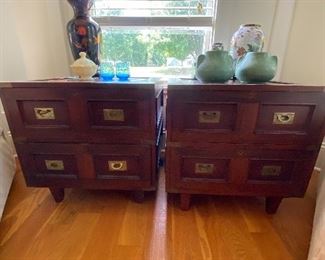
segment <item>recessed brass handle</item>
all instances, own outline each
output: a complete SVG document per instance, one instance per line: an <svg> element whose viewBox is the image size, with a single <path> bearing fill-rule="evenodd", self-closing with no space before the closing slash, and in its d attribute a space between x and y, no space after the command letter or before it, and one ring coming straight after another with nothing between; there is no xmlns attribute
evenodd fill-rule
<svg viewBox="0 0 325 260"><path fill-rule="evenodd" d="M220 115L221 115L220 111L199 111L199 123L219 123L220 121Z"/></svg>
<svg viewBox="0 0 325 260"><path fill-rule="evenodd" d="M109 121L118 121L122 122L126 120L125 119L124 110L122 109L103 109L104 120Z"/></svg>
<svg viewBox="0 0 325 260"><path fill-rule="evenodd" d="M295 116L295 113L293 112L275 112L273 118L273 124L293 124Z"/></svg>
<svg viewBox="0 0 325 260"><path fill-rule="evenodd" d="M35 107L34 110L34 114L35 112L36 119L41 120L51 120L55 119L55 117L54 108L46 107Z"/></svg>
<svg viewBox="0 0 325 260"><path fill-rule="evenodd" d="M195 166L195 173L200 174L209 174L213 173L214 169L214 164L202 163L196 163Z"/></svg>
<svg viewBox="0 0 325 260"><path fill-rule="evenodd" d="M267 165L263 166L261 173L262 176L279 176L281 173L281 168L282 168L281 166L273 165Z"/></svg>
<svg viewBox="0 0 325 260"><path fill-rule="evenodd" d="M47 170L53 170L60 171L64 170L64 164L62 160L45 160L45 163Z"/></svg>
<svg viewBox="0 0 325 260"><path fill-rule="evenodd" d="M127 161L108 161L109 171L127 171Z"/></svg>

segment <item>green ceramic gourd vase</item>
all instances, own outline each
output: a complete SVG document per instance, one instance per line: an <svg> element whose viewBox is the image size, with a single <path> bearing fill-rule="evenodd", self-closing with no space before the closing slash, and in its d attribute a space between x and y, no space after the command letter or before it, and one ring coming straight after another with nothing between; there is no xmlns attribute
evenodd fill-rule
<svg viewBox="0 0 325 260"><path fill-rule="evenodd" d="M251 83L258 83L267 82L273 79L276 73L277 67L277 56L273 56L266 52L249 52L237 61L235 74L236 78L242 82Z"/></svg>
<svg viewBox="0 0 325 260"><path fill-rule="evenodd" d="M229 55L228 51L224 51L221 43L217 43L213 45L213 50L208 51L204 54L199 55L197 60L196 67L196 78L203 82L208 83L212 83L216 82L218 83L222 83L228 80L232 77L234 73L233 66L233 58Z"/></svg>

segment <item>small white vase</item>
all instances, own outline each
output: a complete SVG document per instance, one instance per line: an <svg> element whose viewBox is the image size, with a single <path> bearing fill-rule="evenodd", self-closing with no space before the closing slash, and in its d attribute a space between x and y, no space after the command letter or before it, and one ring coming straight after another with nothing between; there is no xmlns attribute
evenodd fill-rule
<svg viewBox="0 0 325 260"><path fill-rule="evenodd" d="M231 40L230 49L230 54L234 60L236 60L247 53L248 52L258 52L262 51L264 44L264 34L261 28L261 25L255 24L244 24L240 26L240 27L233 35Z"/></svg>
<svg viewBox="0 0 325 260"><path fill-rule="evenodd" d="M91 77L95 75L97 71L98 66L91 60L87 58L86 57L86 53L84 52L79 52L80 58L78 59L71 65L70 66L74 74L76 74L82 80L88 80L92 79Z"/></svg>

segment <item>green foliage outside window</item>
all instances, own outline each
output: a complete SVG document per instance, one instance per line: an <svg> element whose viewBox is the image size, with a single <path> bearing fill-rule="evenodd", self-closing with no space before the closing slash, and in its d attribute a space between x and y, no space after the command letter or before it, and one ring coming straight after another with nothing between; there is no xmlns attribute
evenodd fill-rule
<svg viewBox="0 0 325 260"><path fill-rule="evenodd" d="M110 28L103 31L103 36L101 48L101 59L106 59L115 61L122 60L129 61L132 67L156 67L167 66L167 58L176 59L180 63L187 60L195 61L198 55L202 53L204 48L204 42L206 35L205 29L185 28L149 28L148 30L141 28L129 28ZM188 0L184 1L176 0L171 1L160 1L166 4L161 9L157 8L152 9L148 8L146 16L150 17L163 16L165 17L182 16L188 17L193 16L208 16L212 9L211 0ZM117 16L121 17L130 15L130 11L132 7L125 6L121 7L115 6L115 9L108 5L106 8L96 10L96 15L101 16ZM131 13L136 17L139 10L136 9ZM126 3L132 1L124 1Z"/></svg>
<svg viewBox="0 0 325 260"><path fill-rule="evenodd" d="M139 67L148 66L165 66L168 58L175 58L182 61L190 57L195 60L198 55L202 53L204 38L204 31L200 30L183 30L175 32L162 29L157 29L148 31L134 30L126 30L113 29L109 30L104 30L101 51L101 59L107 59L115 61L120 60L126 60L130 62L131 66Z"/></svg>

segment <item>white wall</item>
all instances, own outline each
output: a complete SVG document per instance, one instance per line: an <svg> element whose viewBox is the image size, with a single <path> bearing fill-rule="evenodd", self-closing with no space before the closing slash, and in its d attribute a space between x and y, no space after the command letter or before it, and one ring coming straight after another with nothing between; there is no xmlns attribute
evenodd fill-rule
<svg viewBox="0 0 325 260"><path fill-rule="evenodd" d="M59 3L61 1L45 0L0 0L0 29L1 33L0 60L0 80L24 80L60 77L69 75L66 44L66 34L62 25L62 21Z"/></svg>
<svg viewBox="0 0 325 260"><path fill-rule="evenodd" d="M291 29L289 34L286 53L281 76L281 80L288 82L293 82L305 84L325 85L325 0L296 0L295 10L291 25ZM325 143L324 141L316 166L324 171L325 165Z"/></svg>
<svg viewBox="0 0 325 260"><path fill-rule="evenodd" d="M230 41L233 34L239 27L242 24L252 23L261 25L265 36L264 50L278 56L278 71L275 80L279 80L285 55L288 36L290 29L292 16L294 11L295 0L218 0L217 17L215 25L215 41L219 41L223 42L226 49L229 49Z"/></svg>
<svg viewBox="0 0 325 260"><path fill-rule="evenodd" d="M239 27L242 24L252 23L257 24L261 24L266 37L265 45L265 49L268 49L269 42L269 38L271 34L272 26L276 8L277 0L218 0L217 15L216 25L215 32L215 40L216 42L220 41L224 43L225 48L228 49L232 35Z"/></svg>
<svg viewBox="0 0 325 260"><path fill-rule="evenodd" d="M325 85L325 0L297 0L288 41L286 55L284 59L284 64L282 72L282 80L290 82Z"/></svg>
<svg viewBox="0 0 325 260"><path fill-rule="evenodd" d="M0 81L29 80L68 76L70 74L68 64L66 42L67 39L62 20L59 1L53 0L0 0ZM13 167L9 167L10 160L4 160L4 154L9 151L5 146L5 139L0 135L0 182L0 218L12 180L14 172ZM11 139L8 127L0 100L0 133L2 133L1 128L5 129L5 135Z"/></svg>
<svg viewBox="0 0 325 260"><path fill-rule="evenodd" d="M16 25L16 20L11 13L11 7L8 1L0 1L0 30L1 34L0 43L0 80L10 80L15 78L15 75L18 75L18 78L26 78L25 66L23 66L23 56L21 44L20 40L17 33L15 29Z"/></svg>
<svg viewBox="0 0 325 260"><path fill-rule="evenodd" d="M278 79L285 81L308 84L325 84L325 0L218 0L218 6L215 33L215 41L222 41L227 49L228 48L232 34L237 30L240 24L247 23L256 23L261 24L266 38L264 50L272 53L278 56L279 62Z"/></svg>
<svg viewBox="0 0 325 260"><path fill-rule="evenodd" d="M73 10L70 4L66 1L60 1L60 5L59 3L61 14L61 20L63 25L65 29L67 24L74 16ZM67 40L66 43L66 47L68 51L67 52L68 63L71 64L74 62L74 59L70 50L69 42Z"/></svg>
<svg viewBox="0 0 325 260"><path fill-rule="evenodd" d="M70 75L67 56L67 39L65 29L62 23L62 18L60 6L60 1L52 0L0 0L0 81L30 80L60 77L64 77ZM0 127L5 128L6 135L9 131L5 118L2 113L2 107L0 103Z"/></svg>
<svg viewBox="0 0 325 260"><path fill-rule="evenodd" d="M232 34L236 31L239 25L245 23L257 23L261 24L266 37L265 47L264 50L269 52L278 56L279 60L277 75L275 79L281 81L308 84L325 85L325 0L218 0L218 14L216 22L215 35L215 41L221 41L228 49ZM322 149L317 164L318 167L325 166L325 151ZM325 149L325 142L322 148Z"/></svg>
<svg viewBox="0 0 325 260"><path fill-rule="evenodd" d="M219 0L215 32L215 40L223 42L228 49L232 34L237 30L239 25L245 23L258 23L262 25L266 36L265 49L279 56L279 64L278 79L285 81L310 84L325 84L325 0ZM72 62L71 53L69 49L65 29L65 25L72 16L72 10L67 1L43 0L0 0L0 29L1 33L0 50L0 80L34 79L66 76L70 74L68 65Z"/></svg>

